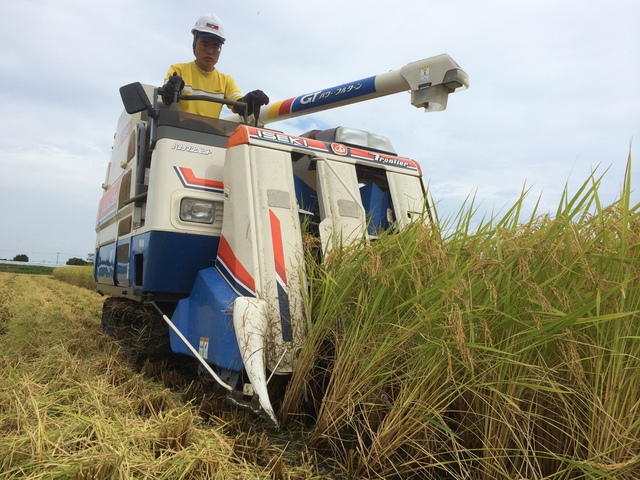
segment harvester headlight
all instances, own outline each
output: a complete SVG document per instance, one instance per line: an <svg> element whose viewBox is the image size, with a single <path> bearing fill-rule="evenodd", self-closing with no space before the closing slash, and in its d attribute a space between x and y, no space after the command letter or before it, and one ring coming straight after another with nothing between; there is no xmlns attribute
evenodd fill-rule
<svg viewBox="0 0 640 480"><path fill-rule="evenodd" d="M180 219L184 221L191 222L210 224L214 223L215 213L215 204L210 201L186 198L182 198L180 205Z"/></svg>

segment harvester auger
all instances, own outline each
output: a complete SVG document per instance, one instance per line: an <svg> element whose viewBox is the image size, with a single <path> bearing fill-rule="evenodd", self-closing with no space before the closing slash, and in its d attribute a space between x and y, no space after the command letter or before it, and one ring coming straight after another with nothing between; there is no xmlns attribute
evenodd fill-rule
<svg viewBox="0 0 640 480"><path fill-rule="evenodd" d="M293 135L262 127L276 121L409 90L412 104L428 111L445 110L449 93L468 88L468 75L445 53L409 64L400 69L276 102L264 107L257 118L208 118L181 112L176 101L170 108L163 105L157 88L134 83L120 88L125 110L120 117L96 223L97 238L94 273L98 291L111 296L110 309L117 300L158 310L168 329L170 349L197 358L204 370L227 392L234 403L261 410L275 425L279 425L268 390L273 378L292 375L309 326L309 312L304 311L305 280L303 232L316 236L323 258L334 248L371 237L381 230L402 229L414 221L433 222L432 205L417 161L398 156L388 140L380 135L344 127ZM213 101L208 99L178 95L177 101ZM119 326L127 325L127 316L119 316Z"/></svg>

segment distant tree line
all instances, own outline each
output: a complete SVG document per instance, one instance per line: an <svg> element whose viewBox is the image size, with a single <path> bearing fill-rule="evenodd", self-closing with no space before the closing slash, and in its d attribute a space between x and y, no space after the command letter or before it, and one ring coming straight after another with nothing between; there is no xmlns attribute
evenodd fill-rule
<svg viewBox="0 0 640 480"><path fill-rule="evenodd" d="M90 253L87 260L82 259L77 257L70 258L66 263L66 265L83 266L89 265L93 264L94 254ZM12 260L19 262L29 262L29 257L25 254L19 254L14 256Z"/></svg>
<svg viewBox="0 0 640 480"><path fill-rule="evenodd" d="M66 265L71 265L82 266L91 265L93 262L88 261L75 257L69 259L66 263Z"/></svg>

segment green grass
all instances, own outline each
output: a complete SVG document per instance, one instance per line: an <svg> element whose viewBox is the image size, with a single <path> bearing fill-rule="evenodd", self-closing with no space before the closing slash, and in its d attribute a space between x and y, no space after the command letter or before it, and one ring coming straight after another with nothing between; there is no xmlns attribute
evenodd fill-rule
<svg viewBox="0 0 640 480"><path fill-rule="evenodd" d="M13 273L35 274L48 275L52 274L55 267L41 266L25 264L14 264L4 263L0 262L0 272Z"/></svg>
<svg viewBox="0 0 640 480"><path fill-rule="evenodd" d="M93 265L85 266L69 266L53 267L37 265L21 264L10 264L0 262L0 273L13 273L37 275L53 275L53 277L63 282L89 289L95 291L95 282L93 278Z"/></svg>

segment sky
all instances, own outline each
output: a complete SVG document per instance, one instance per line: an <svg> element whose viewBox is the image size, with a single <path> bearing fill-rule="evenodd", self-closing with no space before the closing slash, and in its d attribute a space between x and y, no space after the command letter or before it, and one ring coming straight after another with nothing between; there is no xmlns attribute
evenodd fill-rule
<svg viewBox="0 0 640 480"><path fill-rule="evenodd" d="M213 12L223 20L227 37L217 68L233 77L243 92L261 88L274 102L401 68L405 64L444 53L449 54L469 76L470 88L450 95L446 111L427 113L412 106L406 92L268 125L288 133L299 134L314 128L353 127L388 136L399 155L418 160L441 219L455 215L469 197L474 197L480 212L499 214L515 203L524 188L530 189L524 208L554 215L565 187L573 195L594 171L604 176L598 193L606 206L619 198L630 151L636 160L632 170L632 203L640 202L640 167L637 154L640 141L640 3L636 0L484 0L394 0L325 0L318 2L280 0L194 1L112 0L108 2L23 0L3 3L3 24L0 30L0 70L4 79L0 98L0 260L26 253L31 261L64 264L70 257L87 258L95 249L95 219L118 118L122 110L118 87L135 81L160 86L170 65L193 60L190 30L200 15Z"/></svg>

